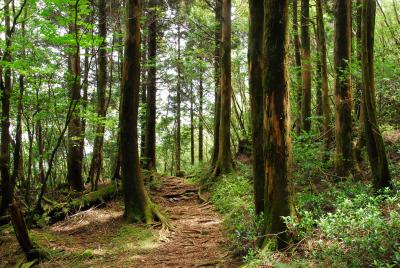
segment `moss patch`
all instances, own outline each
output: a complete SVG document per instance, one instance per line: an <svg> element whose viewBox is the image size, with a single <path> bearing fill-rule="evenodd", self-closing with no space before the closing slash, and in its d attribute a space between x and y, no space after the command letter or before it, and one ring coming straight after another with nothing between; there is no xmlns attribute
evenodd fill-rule
<svg viewBox="0 0 400 268"><path fill-rule="evenodd" d="M128 224L123 224L116 234L111 240L115 247L123 251L130 250L135 250L139 251L146 250L153 248L157 246L157 241L154 232L150 229L143 226L132 225Z"/></svg>

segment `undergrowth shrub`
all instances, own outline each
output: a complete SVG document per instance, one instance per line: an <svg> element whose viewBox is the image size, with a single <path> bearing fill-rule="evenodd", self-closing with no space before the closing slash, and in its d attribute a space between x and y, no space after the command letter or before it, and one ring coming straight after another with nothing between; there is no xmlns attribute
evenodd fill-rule
<svg viewBox="0 0 400 268"><path fill-rule="evenodd" d="M387 191L378 196L373 196L371 186L364 185L353 181L345 181L329 191L318 193L298 193L298 210L300 221L296 221L288 217L287 222L291 232L297 236L297 241L308 241L302 245L303 255L317 261L323 261L325 265L337 267L365 267L369 266L382 267L390 267L400 265L399 259L400 255L400 208L399 204L400 196ZM330 203L331 211L327 212L324 207L325 203Z"/></svg>

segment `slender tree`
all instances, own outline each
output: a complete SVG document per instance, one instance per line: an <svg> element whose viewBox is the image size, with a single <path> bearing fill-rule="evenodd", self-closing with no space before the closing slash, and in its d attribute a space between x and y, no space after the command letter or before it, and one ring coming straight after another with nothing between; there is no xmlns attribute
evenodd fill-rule
<svg viewBox="0 0 400 268"><path fill-rule="evenodd" d="M178 47L177 64L177 78L176 101L176 116L175 121L176 119L175 134L175 172L179 172L181 169L181 32L180 11L180 7L178 3L178 9L177 14L178 20L177 43Z"/></svg>
<svg viewBox="0 0 400 268"><path fill-rule="evenodd" d="M146 136L145 157L146 159L144 168L151 170L156 168L156 103L157 85L156 83L157 79L156 75L157 67L156 69L157 45L157 12L158 0L149 0L149 20L148 24L149 29L148 34L148 60L149 64L148 73L147 98L147 103Z"/></svg>
<svg viewBox="0 0 400 268"><path fill-rule="evenodd" d="M199 131L198 138L198 146L199 146L198 150L198 154L199 162L203 162L204 155L203 150L203 144L204 140L203 131L203 119L204 121L203 114L203 107L204 97L203 78L203 73L202 69L200 72L199 83L199 103L198 130Z"/></svg>
<svg viewBox="0 0 400 268"><path fill-rule="evenodd" d="M190 135L191 151L190 156L191 154L191 164L193 167L195 160L195 147L194 124L194 96L193 87L193 83L191 80L190 87Z"/></svg>
<svg viewBox="0 0 400 268"><path fill-rule="evenodd" d="M295 56L296 76L295 90L296 94L296 101L298 116L298 122L296 125L296 132L300 135L301 125L302 93L302 69L301 58L300 41L298 27L298 0L293 0L292 5L292 12L293 20L292 18L293 24L292 23L293 31L293 39Z"/></svg>
<svg viewBox="0 0 400 268"><path fill-rule="evenodd" d="M252 142L253 148L252 152L254 161L253 168L254 192L255 196L255 210L258 215L262 213L264 209L264 196L265 174L265 162L263 146L264 142L263 122L264 122L264 106L265 99L262 84L262 66L263 58L262 51L263 47L264 5L264 1L250 0L249 3L250 19L249 28L249 46L248 50L249 64L249 84L251 100L252 135Z"/></svg>
<svg viewBox="0 0 400 268"><path fill-rule="evenodd" d="M353 168L352 153L352 124L351 111L352 107L351 78L349 70L349 64L351 60L351 0L337 0L335 7L335 77L335 88L334 92L335 98L336 122L335 130L336 148L336 159L335 163L337 175L343 177L348 175Z"/></svg>
<svg viewBox="0 0 400 268"><path fill-rule="evenodd" d="M301 123L303 131L310 131L311 127L311 123L310 119L311 113L311 78L312 66L311 62L310 39L309 26L310 22L309 9L309 0L301 0L301 34L302 68L302 85L301 118Z"/></svg>
<svg viewBox="0 0 400 268"><path fill-rule="evenodd" d="M218 176L220 174L228 173L233 170L233 165L231 149L231 136L230 132L231 124L231 101L232 97L231 74L231 0L223 0L222 5L222 35L221 58L221 70L220 91L221 97L219 132L219 148L217 161L213 172L214 176Z"/></svg>
<svg viewBox="0 0 400 268"><path fill-rule="evenodd" d="M104 139L104 130L105 132L104 120L106 116L106 99L107 77L107 40L106 42L107 34L107 16L106 12L107 0L98 0L98 14L99 35L102 41L99 49L98 58L98 68L97 95L97 116L99 121L96 127L96 135L93 150L93 155L90 168L89 174L89 178L91 182L93 190L96 190L99 179L101 175L102 165L102 155Z"/></svg>
<svg viewBox="0 0 400 268"><path fill-rule="evenodd" d="M391 185L389 167L383 139L378 125L376 113L375 83L374 72L374 37L376 8L376 0L364 0L362 6L362 27L361 31L362 49L362 89L364 112L364 129L367 139L367 149L373 177L373 182L375 190L377 191L385 187L390 187Z"/></svg>
<svg viewBox="0 0 400 268"><path fill-rule="evenodd" d="M288 0L265 0L264 3L264 47L263 60L264 64L263 77L263 84L266 103L264 109L264 118L266 135L265 138L265 149L266 165L265 169L266 179L265 191L264 195L265 201L264 214L265 234L273 234L277 236L277 246L280 250L287 245L288 239L287 228L282 217L285 216L294 215L293 195L291 181L291 157L292 151L290 133L290 117L289 86L287 64L288 38Z"/></svg>
<svg viewBox="0 0 400 268"><path fill-rule="evenodd" d="M327 60L326 37L323 16L323 11L322 0L316 0L317 20L317 33L318 47L320 62L320 75L322 91L322 102L323 124L323 132L325 143L325 152L328 152L331 139L331 129L330 100L329 96L328 73Z"/></svg>
<svg viewBox="0 0 400 268"><path fill-rule="evenodd" d="M218 158L219 146L219 133L221 114L221 99L220 80L221 68L220 70L221 52L221 39L222 35L221 31L222 27L222 0L215 0L215 18L216 24L214 36L215 40L214 57L214 69L215 91L215 96L214 107L215 105L214 114L214 138L213 147L212 162L212 166L215 166Z"/></svg>

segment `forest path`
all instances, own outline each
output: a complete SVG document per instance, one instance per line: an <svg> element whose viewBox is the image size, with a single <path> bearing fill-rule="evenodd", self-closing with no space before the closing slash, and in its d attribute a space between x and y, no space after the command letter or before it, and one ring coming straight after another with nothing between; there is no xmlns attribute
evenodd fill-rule
<svg viewBox="0 0 400 268"><path fill-rule="evenodd" d="M137 267L239 267L238 261L234 259L228 249L228 242L222 226L222 220L220 215L216 212L211 204L201 202L197 194L197 186L185 182L184 179L175 177L166 177L162 179L162 186L153 193L154 201L162 206L167 212L174 228L166 234L165 238L161 240L159 246L143 255L139 258Z"/></svg>
<svg viewBox="0 0 400 268"><path fill-rule="evenodd" d="M158 267L238 267L239 263L231 254L228 249L228 243L222 224L222 219L211 204L201 202L197 194L198 185L190 184L181 178L173 177L163 177L158 189L150 191L152 198L168 215L174 228L167 230L159 226L151 227L144 225L126 223L123 218L123 203L120 198L106 203L102 206L94 208L71 215L64 220L53 225L31 230L31 236L44 248L51 252L51 259L42 263L37 267L135 267L139 268ZM18 261L25 259L22 252L11 229L0 231L0 267L14 267Z"/></svg>

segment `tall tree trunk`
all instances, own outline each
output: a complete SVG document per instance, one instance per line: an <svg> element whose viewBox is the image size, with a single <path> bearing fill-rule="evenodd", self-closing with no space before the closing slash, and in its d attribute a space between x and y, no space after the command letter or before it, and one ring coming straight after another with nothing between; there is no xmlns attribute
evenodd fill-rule
<svg viewBox="0 0 400 268"><path fill-rule="evenodd" d="M374 75L374 37L376 8L376 0L364 0L362 7L362 29L361 33L362 45L362 69L363 91L364 119L364 127L367 143L367 149L373 177L373 184L376 191L391 186L390 173L388 165L388 161L382 136L378 125L376 113L375 80Z"/></svg>
<svg viewBox="0 0 400 268"><path fill-rule="evenodd" d="M17 115L15 143L13 159L13 169L12 180L15 184L19 179L22 184L24 184L24 175L23 154L23 146L22 141L23 143L22 136L23 132L22 125L22 118L24 106L24 100L23 102L25 87L25 78L23 74L20 74L18 79L19 83L19 92L17 108ZM25 7L23 11L24 15L24 19L21 25L21 33L24 38L26 35L26 31L25 27L27 15L27 8ZM25 45L22 48L22 57L25 58L25 52L26 54Z"/></svg>
<svg viewBox="0 0 400 268"><path fill-rule="evenodd" d="M146 164L147 166L146 162L147 160L145 155L146 153L146 143L147 115L147 90L148 84L147 86L148 81L147 80L148 77L145 69L144 71L142 67L142 81L140 96L140 101L141 105L139 110L140 116L139 115L140 125L140 152L141 162L145 168ZM147 62L146 57L144 52L142 55L142 62L145 63Z"/></svg>
<svg viewBox="0 0 400 268"><path fill-rule="evenodd" d="M288 0L265 0L264 34L265 40L264 58L265 68L263 72L264 90L266 102L264 110L264 120L266 129L265 146L266 165L265 174L266 174L264 219L266 234L277 234L277 246L279 250L287 245L288 241L287 227L282 218L284 216L294 215L293 190L291 182L291 157L292 153L290 133L290 109L287 61L288 39Z"/></svg>
<svg viewBox="0 0 400 268"><path fill-rule="evenodd" d="M177 36L178 42L178 47L177 70L177 82L176 103L176 118L175 141L175 172L179 172L181 169L181 27L180 22L179 20L178 25L178 38ZM178 12L178 19L180 20L179 16L180 16L179 11Z"/></svg>
<svg viewBox="0 0 400 268"><path fill-rule="evenodd" d="M89 177L92 186L92 190L97 190L98 181L101 175L102 167L102 159L105 127L104 122L106 115L106 100L107 78L107 40L106 42L107 34L107 16L106 12L107 0L98 0L98 17L99 37L103 40L99 47L98 58L98 73L97 75L98 79L97 84L97 118L96 135L93 150L93 155L90 168Z"/></svg>
<svg viewBox="0 0 400 268"><path fill-rule="evenodd" d="M19 92L17 110L17 117L15 139L15 143L13 157L13 167L12 180L14 184L19 180L23 181L23 155L22 132L23 134L22 125L23 102L24 88L25 90L24 80L24 76L20 74L19 79Z"/></svg>
<svg viewBox="0 0 400 268"><path fill-rule="evenodd" d="M311 62L310 39L309 26L310 22L309 11L309 0L301 0L301 35L302 57L302 98L301 121L302 129L307 132L311 130L311 123L310 119L311 115L311 77L312 67Z"/></svg>
<svg viewBox="0 0 400 268"><path fill-rule="evenodd" d="M352 106L351 101L352 97L351 88L351 77L348 69L351 58L351 0L337 0L335 8L335 72L335 88L334 92L335 96L336 124L335 128L336 148L336 159L335 163L337 175L343 177L348 176L353 167L352 154L352 119L351 114Z"/></svg>
<svg viewBox="0 0 400 268"><path fill-rule="evenodd" d="M357 142L355 148L355 157L357 162L360 163L362 160L362 150L366 145L366 140L364 128L364 118L365 114L364 109L362 91L362 77L355 77L355 84L354 111L356 119L358 119L358 127L359 125L357 136ZM357 60L360 65L360 69L362 68L361 64L362 60L361 49L362 51L361 45L362 47L361 40L361 34L362 28L361 30L362 16L362 4L361 0L357 0L356 3L356 40L355 42L356 46Z"/></svg>
<svg viewBox="0 0 400 268"><path fill-rule="evenodd" d="M149 5L149 19L148 46L148 61L150 65L148 72L147 99L147 109L146 132L146 152L145 150L146 163L145 168L151 170L156 170L156 114L157 78L157 66L156 68L157 58L157 12L158 0L150 0Z"/></svg>
<svg viewBox="0 0 400 268"><path fill-rule="evenodd" d="M356 13L355 20L356 25L355 44L355 49L357 60L361 67L361 60L362 62L361 55L361 34L362 28L361 30L362 16L362 1L360 0L356 0L355 7L356 10L355 15ZM358 77L356 77L354 82L355 86L355 89L354 94L355 92L354 101L354 111L355 117L361 121L360 124L363 124L362 119L360 118L362 106L362 78Z"/></svg>
<svg viewBox="0 0 400 268"><path fill-rule="evenodd" d="M233 169L233 163L231 149L231 136L230 132L231 124L231 103L232 97L231 74L231 0L223 0L222 9L222 35L221 58L221 74L220 89L221 99L220 114L219 137L219 143L218 158L213 173L214 176L231 172Z"/></svg>
<svg viewBox="0 0 400 268"><path fill-rule="evenodd" d="M204 155L203 152L203 138L204 140L203 131L203 119L204 121L203 114L203 106L204 98L203 93L204 95L203 80L203 70L200 71L199 84L199 109L198 124L199 124L198 128L199 133L198 142L199 149L198 147L199 153L198 157L200 163L203 162Z"/></svg>
<svg viewBox="0 0 400 268"><path fill-rule="evenodd" d="M88 99L89 79L90 64L89 59L89 48L85 48L84 65L84 69L82 87L83 94L82 99L82 107L83 111L87 111L88 103ZM82 132L83 138L81 139L81 143L84 148L85 142L86 132L87 120L85 117L82 117ZM90 177L90 173L91 171L89 169L89 175L86 182L87 183L91 182Z"/></svg>
<svg viewBox="0 0 400 268"><path fill-rule="evenodd" d="M152 220L152 215L150 201L144 186L144 181L140 169L138 149L138 133L137 129L140 83L140 32L141 4L141 0L128 0L126 8L127 10L127 23L125 45L125 50L122 85L121 121L121 131L120 135L121 147L121 169L123 184L124 201L125 205L124 214L125 219L129 222L145 222L150 223Z"/></svg>
<svg viewBox="0 0 400 268"><path fill-rule="evenodd" d="M4 84L2 77L0 82L2 110L1 121L1 134L0 157L0 169L2 180L2 197L0 211L0 216L5 214L8 207L12 200L14 187L14 184L10 175L10 141L11 139L9 130L10 124L10 98L12 86L11 83L11 69L6 66L4 73ZM11 61L11 32L9 8L10 1L4 1L5 3L4 7L6 39L6 46L3 57L3 60L7 62Z"/></svg>
<svg viewBox="0 0 400 268"><path fill-rule="evenodd" d="M113 170L113 174L112 178L115 180L121 178L121 138L120 140L121 135L121 131L122 111L121 107L122 103L122 88L123 84L122 82L123 70L124 54L123 43L124 41L122 35L123 30L122 27L122 9L121 5L118 5L118 12L119 18L116 23L116 27L115 32L117 33L118 53L118 79L120 84L119 87L120 92L119 101L119 120L117 140L117 148L115 160Z"/></svg>
<svg viewBox="0 0 400 268"><path fill-rule="evenodd" d="M82 128L78 105L76 107L72 115L68 128L68 161L67 180L71 189L78 191L83 191L84 189L82 174L83 148L80 139L82 139ZM73 51L69 58L70 99L74 102L79 103L81 99L80 86L80 77L81 73L80 62L80 52L78 26L73 23L69 25L69 33L75 37L76 44L72 47ZM76 4L75 9L79 8Z"/></svg>
<svg viewBox="0 0 400 268"><path fill-rule="evenodd" d="M318 47L320 60L321 74L322 98L323 127L323 131L325 143L325 151L326 157L327 160L331 138L331 129L330 100L329 95L328 74L327 61L326 38L323 17L323 11L322 0L316 0L317 18L317 25Z"/></svg>
<svg viewBox="0 0 400 268"><path fill-rule="evenodd" d="M38 156L39 174L39 179L42 184L46 183L45 182L45 178L44 161L44 152L45 154L43 135L42 120L37 120L36 124L36 128L35 132L36 136L36 140L38 149Z"/></svg>
<svg viewBox="0 0 400 268"><path fill-rule="evenodd" d="M255 210L258 216L264 211L264 196L265 174L265 159L263 147L264 145L264 134L263 130L264 114L264 106L265 101L262 83L263 42L264 10L264 2L257 0L249 0L250 19L249 40L249 49L248 53L249 59L249 84L251 100L251 112L253 156L253 174L255 201Z"/></svg>
<svg viewBox="0 0 400 268"><path fill-rule="evenodd" d="M191 154L191 164L193 167L195 160L195 149L194 124L194 99L193 86L193 82L191 82L190 87L190 137L191 151L190 156Z"/></svg>
<svg viewBox="0 0 400 268"><path fill-rule="evenodd" d="M145 155L146 153L146 147L147 113L147 89L149 81L148 80L148 69L149 69L148 65L149 63L147 54L150 53L150 49L147 44L147 49L148 53L142 53L141 57L142 62L145 67L141 67L141 80L140 103L139 110L140 132L140 155L141 165L145 168L147 164L146 162L147 160ZM143 28L147 28L148 30L143 32L143 35L141 39L142 47L143 51L145 50L146 44L144 43L148 42L150 29L149 26L151 18L146 17L143 24ZM142 1L142 12L148 8L148 1ZM152 11L149 11L148 15L151 16L149 13ZM145 37L147 33L147 38Z"/></svg>
<svg viewBox="0 0 400 268"><path fill-rule="evenodd" d="M212 166L215 166L218 158L219 146L219 133L221 113L221 95L220 82L221 68L220 64L221 60L221 39L222 35L221 31L222 27L222 0L216 0L215 13L215 19L217 23L217 26L215 30L215 38L214 61L214 68L215 90L215 96L214 107L215 105L214 114L214 134L213 147L212 162Z"/></svg>
<svg viewBox="0 0 400 268"><path fill-rule="evenodd" d="M300 41L298 27L298 0L293 0L292 4L293 4L292 8L293 22L293 37L295 57L296 75L295 91L296 97L297 113L297 117L296 130L297 134L300 134L301 128L301 120L302 98L302 70Z"/></svg>

